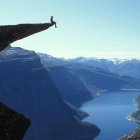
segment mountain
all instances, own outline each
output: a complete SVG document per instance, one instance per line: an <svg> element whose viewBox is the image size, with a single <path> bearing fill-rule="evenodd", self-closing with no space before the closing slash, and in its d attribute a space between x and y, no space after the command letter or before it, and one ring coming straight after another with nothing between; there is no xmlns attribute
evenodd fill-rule
<svg viewBox="0 0 140 140"><path fill-rule="evenodd" d="M126 76L122 76L117 73L113 72L111 72L108 68L106 64L107 62L110 63L110 66L113 65L113 62L108 60L99 60L94 58L94 61L92 57L92 59L87 59L82 57L74 59L67 59L54 58L54 57L43 54L39 54L42 64L48 69L50 69L49 73L51 73L51 70L57 67L57 68L60 67L64 69L67 69L68 72L73 74L76 77L78 77L90 93L95 96L98 91L101 90L119 90L125 88L131 88L136 87L136 80L137 79ZM137 87L140 88L139 85L139 81L137 81ZM52 78L53 82L54 82L57 80ZM62 81L64 80L59 77L59 80ZM64 88L66 87L61 87L61 91ZM59 74L59 73L57 74L58 76ZM75 84L76 83L72 84L75 85ZM57 77L56 75L54 76Z"/></svg>
<svg viewBox="0 0 140 140"><path fill-rule="evenodd" d="M86 65L91 66L95 66L101 68L102 68L111 72L116 73L122 76L128 76L136 78L140 78L140 70L139 72L140 66L140 60L138 59L104 59L90 58L78 57L80 58L72 59L71 60L71 61L80 63Z"/></svg>
<svg viewBox="0 0 140 140"><path fill-rule="evenodd" d="M71 72L70 68L69 67L71 64L72 63L62 58L56 58L49 55L43 54L39 54L39 55L41 59L42 64L46 67L49 73L51 79L59 91L62 97L68 101L72 104L76 106L79 106L86 101L90 100L91 99L95 96L96 96L98 89L92 86L92 88L88 88L75 73Z"/></svg>
<svg viewBox="0 0 140 140"><path fill-rule="evenodd" d="M62 58L56 58L50 55L45 54L41 53L37 53L40 58L42 63L46 68L56 66L62 66L70 62L71 63L69 60ZM47 60L47 64L46 62Z"/></svg>
<svg viewBox="0 0 140 140"><path fill-rule="evenodd" d="M68 101L72 104L76 106L79 106L86 101L90 100L91 98L92 100L92 95L90 93L84 85L77 75L74 74L69 72L68 69L62 66L55 66L57 67L52 67L48 69L50 77L52 80L52 81L55 85L59 91L62 97Z"/></svg>
<svg viewBox="0 0 140 140"><path fill-rule="evenodd" d="M98 68L94 68L82 66L81 67L77 65L78 66L72 67L71 66L71 70L77 75L78 75L81 80L82 81L86 84L88 84L90 86L94 85L96 88L104 90L119 90L123 88L123 86L128 84L129 82L129 80L120 76L107 71L103 69Z"/></svg>
<svg viewBox="0 0 140 140"><path fill-rule="evenodd" d="M47 69L40 63L40 59L36 53L32 51L28 51L20 48L10 48L0 54L0 101L1 101L18 112L23 114L31 120L31 125L25 136L24 140L39 140L43 139L48 140L77 140L82 139L80 140L92 139L98 135L100 131L95 125L88 124L81 121L80 118L79 112L66 103L66 101L61 97L59 92L55 86L52 82L49 76Z"/></svg>
<svg viewBox="0 0 140 140"><path fill-rule="evenodd" d="M121 89L130 90L139 90L140 88L140 74L139 70L140 66L140 61L136 59L128 59L124 60L114 59L111 60L107 59L87 58L81 57L73 59L56 58L49 55L41 54L37 54L40 56L42 64L48 69L50 77L55 84L58 89L60 88L60 92L62 96L62 97L66 98L68 92L64 89L70 90L75 85L79 87L77 84L82 82L85 87L91 94L92 95L96 95L96 91L97 92L101 90L123 90ZM132 132L132 133L121 138L121 140L129 140L129 138L132 138L139 139L140 130L139 128ZM134 113L133 113L131 117L139 122L139 114L140 114L139 110ZM72 83L68 85L73 85L71 86L66 86L69 81L74 81L69 83ZM64 86L60 84L63 80ZM72 96L75 97L79 97L77 96ZM75 95L77 94L73 92ZM65 92L62 91L64 90Z"/></svg>
<svg viewBox="0 0 140 140"><path fill-rule="evenodd" d="M131 80L130 83L124 86L124 89L128 89L133 90L131 89L138 91L140 91L140 79L135 79L137 80Z"/></svg>

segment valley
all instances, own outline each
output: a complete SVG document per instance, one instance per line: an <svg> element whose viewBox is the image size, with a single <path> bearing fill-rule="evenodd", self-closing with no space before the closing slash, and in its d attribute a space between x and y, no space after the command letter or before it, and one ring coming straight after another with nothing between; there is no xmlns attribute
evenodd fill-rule
<svg viewBox="0 0 140 140"><path fill-rule="evenodd" d="M93 65L89 65L86 61L81 63L77 59L69 60L57 58L43 54L38 54L33 51L29 51L18 47L13 47L0 54L0 76L1 80L0 89L0 101L2 102L16 111L26 116L31 122L29 129L24 136L24 140L36 140L45 138L51 140L76 140L80 139L85 140L93 140L96 136L100 140L108 135L110 140L114 140L124 134L136 127L135 123L128 123L126 116L134 111L133 100L138 92L134 91L139 89L139 79L131 76L123 76L116 72L112 72L103 66L101 67ZM112 129L112 125L108 129L104 128L109 125L106 124L106 119L112 116L111 113L115 115L111 123L114 124L116 120L129 127L123 131L121 129L113 135L109 135L108 131ZM90 111L84 108L89 102ZM122 109L119 114L112 111L118 110ZM101 113L105 113L106 108L109 109L107 115ZM96 117L92 119L92 112ZM96 100L100 100L96 105ZM122 91L123 88L127 91ZM119 126L117 126L118 130Z"/></svg>

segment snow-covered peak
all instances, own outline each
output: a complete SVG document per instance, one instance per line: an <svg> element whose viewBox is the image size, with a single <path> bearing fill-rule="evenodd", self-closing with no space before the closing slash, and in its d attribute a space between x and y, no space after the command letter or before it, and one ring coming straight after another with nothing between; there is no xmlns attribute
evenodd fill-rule
<svg viewBox="0 0 140 140"><path fill-rule="evenodd" d="M41 59L45 62L49 63L54 66L59 65L65 65L63 64L71 65L80 64L82 66L94 68L99 68L110 71L111 72L116 73L123 76L128 76L138 78L140 78L140 70L139 72L140 66L140 59L124 59L120 59L116 58L112 59L99 58L91 57L87 58L83 57L79 57L71 59L64 59L56 58L52 56L48 55L44 55L44 58L43 55L44 54L40 55Z"/></svg>

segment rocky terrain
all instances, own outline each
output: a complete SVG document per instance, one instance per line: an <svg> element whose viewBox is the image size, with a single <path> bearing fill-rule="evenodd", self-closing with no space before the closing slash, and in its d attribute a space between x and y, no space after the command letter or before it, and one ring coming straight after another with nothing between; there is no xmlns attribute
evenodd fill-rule
<svg viewBox="0 0 140 140"><path fill-rule="evenodd" d="M50 23L34 24L26 24L10 25L4 25L0 26L0 51L4 50L5 49L12 43L16 41L24 38L34 34L45 30L49 28L54 25L55 25L55 21L54 23L53 18L52 16L51 21Z"/></svg>
<svg viewBox="0 0 140 140"><path fill-rule="evenodd" d="M129 116L129 119L139 124L140 122L140 97L139 95L136 99L137 107L137 111L136 111ZM132 132L131 133L124 136L119 140L140 140L140 128L138 128L136 129Z"/></svg>
<svg viewBox="0 0 140 140"><path fill-rule="evenodd" d="M26 117L21 114L18 113L6 106L2 103L0 103L0 139L3 140L22 140L24 136L25 133L30 125L30 120L26 118Z"/></svg>
<svg viewBox="0 0 140 140"><path fill-rule="evenodd" d="M67 104L65 100L61 97L59 92L51 80L47 70L40 62L40 58L38 56L35 52L31 51L24 50L20 48L9 48L6 52L2 52L0 55L0 100L10 107L17 111L23 114L31 120L31 125L29 129L25 135L24 140L37 140L41 139L50 140L77 140L82 139L80 140L93 139L98 135L100 131L95 125L87 124L89 123L83 123L80 119L86 114L83 114L73 107Z"/></svg>
<svg viewBox="0 0 140 140"><path fill-rule="evenodd" d="M133 132L129 133L131 134L126 135L119 139L122 140L140 140L140 128L135 129Z"/></svg>
<svg viewBox="0 0 140 140"><path fill-rule="evenodd" d="M130 119L136 122L140 123L140 97L139 95L136 99L137 106L137 110L133 113L131 114Z"/></svg>

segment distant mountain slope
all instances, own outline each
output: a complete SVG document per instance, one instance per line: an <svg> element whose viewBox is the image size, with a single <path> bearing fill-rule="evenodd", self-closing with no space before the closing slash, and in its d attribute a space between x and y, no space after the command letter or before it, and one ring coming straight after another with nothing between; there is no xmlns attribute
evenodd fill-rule
<svg viewBox="0 0 140 140"><path fill-rule="evenodd" d="M94 91L94 95L97 90L98 92L98 89L105 90L119 90L125 87L127 88L131 87L131 88L136 87L135 84L135 79L131 78L132 77L121 76L117 73L113 72L110 71L106 64L106 61L110 62L110 66L113 65L113 62L108 60L104 60L104 59L100 61L101 60L95 59L89 59L83 58L69 59L67 60L58 58L58 59L51 56L40 54L39 55L44 66L49 69L55 67L64 67L68 69L66 70L78 77L84 85L88 90L90 92ZM132 82L134 83L132 87L132 83ZM137 82L137 86L138 84L140 82ZM140 87L136 86L139 88L140 88Z"/></svg>
<svg viewBox="0 0 140 140"><path fill-rule="evenodd" d="M49 74L53 82L59 91L62 97L68 101L72 104L76 106L78 106L85 102L86 101L92 99L92 96L85 86L83 84L79 78L75 75L71 73L67 70L68 69L62 66L55 66L57 67L53 67L49 68Z"/></svg>
<svg viewBox="0 0 140 140"><path fill-rule="evenodd" d="M50 79L47 71L42 65L38 56L35 52L31 51L24 50L20 48L10 48L5 52L0 54L0 100L10 107L23 114L28 117L31 121L31 126L25 136L25 140L44 140L42 139L49 140L79 140L79 138L84 140L87 138L92 139L99 134L99 130L96 126L82 123L79 119L80 118L79 114L77 115L78 112L66 104L64 100L60 96L58 91Z"/></svg>
<svg viewBox="0 0 140 140"><path fill-rule="evenodd" d="M55 58L51 56L43 54L39 54L39 55L44 66L47 68L51 79L59 91L62 97L74 105L77 106L81 105L83 103L88 100L93 98L98 93L96 92L100 90L95 87L91 86L90 87L86 86L85 85L78 76L70 71L69 66L74 64L64 59Z"/></svg>
<svg viewBox="0 0 140 140"><path fill-rule="evenodd" d="M129 80L119 76L119 75L114 74L109 72L102 69L91 69L87 67L83 68L85 67L77 67L79 66L75 67L77 66L71 68L71 69L75 74L79 76L82 81L91 85L93 85L98 88L104 90L119 90L123 88L123 86L128 84L129 82Z"/></svg>
<svg viewBox="0 0 140 140"><path fill-rule="evenodd" d="M71 61L80 63L86 65L91 66L95 66L101 68L102 68L111 72L116 73L122 76L130 76L136 78L140 78L140 70L139 72L140 66L140 60L138 59L100 59L92 58L88 58L78 57L80 58L72 59L71 60Z"/></svg>

